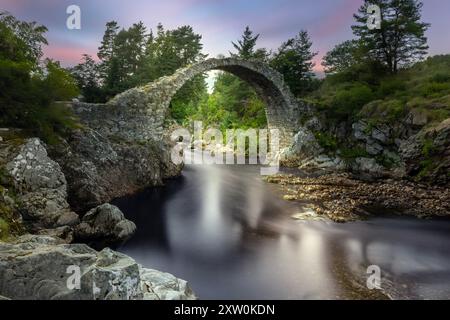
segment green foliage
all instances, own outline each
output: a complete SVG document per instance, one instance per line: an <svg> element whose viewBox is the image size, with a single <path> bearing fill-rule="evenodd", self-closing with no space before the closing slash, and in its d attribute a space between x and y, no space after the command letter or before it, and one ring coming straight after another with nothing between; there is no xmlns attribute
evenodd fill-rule
<svg viewBox="0 0 450 320"><path fill-rule="evenodd" d="M378 89L378 95L382 98L388 96L395 95L396 93L405 91L406 87L406 86L405 82L401 79L393 78L389 78L382 81Z"/></svg>
<svg viewBox="0 0 450 320"><path fill-rule="evenodd" d="M311 51L312 43L308 34L307 31L302 30L295 38L290 39L281 46L278 51L270 62L271 66L282 74L286 82L295 96L300 96L313 90L311 84L314 77L312 70L315 65L312 60L318 54Z"/></svg>
<svg viewBox="0 0 450 320"><path fill-rule="evenodd" d="M101 70L100 65L96 63L90 55L84 54L82 58L82 62L70 70L72 75L75 79L80 90L84 100L95 103L99 103L105 101L106 97L104 96L105 94L100 85L100 80Z"/></svg>
<svg viewBox="0 0 450 320"><path fill-rule="evenodd" d="M331 108L330 112L333 117L340 120L345 120L349 118L355 117L365 104L373 100L374 96L372 89L368 86L360 83L356 83L349 86L349 87L338 89L331 103Z"/></svg>
<svg viewBox="0 0 450 320"><path fill-rule="evenodd" d="M201 36L193 31L192 26L183 26L173 30L165 30L161 23L157 25L156 36L151 29L149 33L142 22L134 24L128 29L121 29L115 21L106 23L106 29L97 55L102 60L98 64L88 55L83 55L83 62L72 69L72 72L77 81L86 102L105 102L117 94L131 88L149 83L163 76L171 75L178 69L199 61L205 58L202 52ZM187 116L198 103L200 96L204 94L206 86L203 76L198 76L183 87L174 98L171 105L171 114L179 122L185 120Z"/></svg>
<svg viewBox="0 0 450 320"><path fill-rule="evenodd" d="M328 152L335 152L338 148L338 143L337 138L325 132L315 132L314 134L317 141L320 146Z"/></svg>
<svg viewBox="0 0 450 320"><path fill-rule="evenodd" d="M422 154L425 158L429 159L435 153L435 149L434 142L432 139L424 139L423 141Z"/></svg>
<svg viewBox="0 0 450 320"><path fill-rule="evenodd" d="M328 75L319 89L312 93L308 98L317 105L319 110L325 113L326 119L332 123L348 119L359 118L371 119L376 122L383 123L393 123L405 117L410 110L419 109L426 114L431 123L443 121L450 116L450 80L450 55L441 55L429 58L425 61L417 63L409 68L401 69L398 74L388 74L381 69L374 67L371 72L362 72L372 68L361 64L352 66L344 71Z"/></svg>
<svg viewBox="0 0 450 320"><path fill-rule="evenodd" d="M345 147L341 147L340 150L340 156L346 163L350 163L354 161L355 159L363 157L363 158L369 156L367 152L364 148L358 147L351 148Z"/></svg>
<svg viewBox="0 0 450 320"><path fill-rule="evenodd" d="M7 240L10 236L9 225L6 221L1 218L0 219L0 240L3 241Z"/></svg>
<svg viewBox="0 0 450 320"><path fill-rule="evenodd" d="M22 234L24 230L23 226L18 218L19 216L16 208L14 204L10 203L6 203L5 198L8 197L12 200L17 203L16 196L6 189L0 184L0 241L6 241L10 238L14 236ZM2 174L1 169L0 171L0 177ZM2 178L0 181L5 179Z"/></svg>
<svg viewBox="0 0 450 320"><path fill-rule="evenodd" d="M68 101L70 100L79 94L79 90L76 81L67 70L63 69L58 62L47 59L45 62L47 75L42 81L42 90L45 90L47 96L50 101Z"/></svg>
<svg viewBox="0 0 450 320"><path fill-rule="evenodd" d="M242 80L231 74L222 72L217 75L215 80L214 91L209 95L205 92L197 110L189 119L203 121L206 126L212 127L216 127L223 131L230 129L265 128L267 124L265 109L265 104L250 85ZM256 49L256 45L259 35L254 36L252 32L248 26L242 35L242 39L232 45L238 52L230 54L234 57L238 57L242 59L247 59L265 61L268 56L265 49Z"/></svg>
<svg viewBox="0 0 450 320"><path fill-rule="evenodd" d="M67 137L72 130L81 128L81 125L70 109L63 104L53 103L45 108L37 110L34 114L33 120L29 122L34 126L28 129L30 134L38 136L49 144L58 144L60 141L60 137Z"/></svg>
<svg viewBox="0 0 450 320"><path fill-rule="evenodd" d="M47 42L42 34L47 28L31 23L21 22L10 16L0 14L0 38L8 42L0 44L0 125L25 129L30 134L39 136L47 142L56 142L59 135L63 135L72 127L74 120L69 111L60 112L54 105L55 100L69 100L78 94L78 89L76 83L67 70L60 67L59 63L49 60L44 60L44 67L40 67L37 63L42 51L40 45Z"/></svg>
<svg viewBox="0 0 450 320"><path fill-rule="evenodd" d="M365 47L371 58L376 61L384 63L392 73L396 73L402 66L408 66L412 63L423 58L427 52L428 48L425 33L429 26L429 24L421 22L421 13L423 5L421 1L415 0L364 0L363 4L354 16L357 24L352 27L354 33L357 37L363 47ZM380 8L382 17L381 28L372 30L367 27L367 21L371 18L367 8L371 5L376 5Z"/></svg>
<svg viewBox="0 0 450 320"><path fill-rule="evenodd" d="M20 21L5 11L0 11L0 58L13 60L14 61L20 61L27 60L36 68L43 54L42 45L47 45L48 43L44 35L47 31L47 28L34 22L30 22Z"/></svg>
<svg viewBox="0 0 450 320"><path fill-rule="evenodd" d="M223 131L227 129L239 128L243 129L252 128L265 128L267 125L264 102L260 99L254 90L247 84L231 74L222 73L217 76L213 93L204 97L195 113L188 119L193 120L202 120L206 126L217 127Z"/></svg>
<svg viewBox="0 0 450 320"><path fill-rule="evenodd" d="M357 53L359 49L359 45L358 41L354 40L349 40L335 46L331 51L327 52L323 59L322 64L326 73L330 74L342 72L347 70L357 63Z"/></svg>
<svg viewBox="0 0 450 320"><path fill-rule="evenodd" d="M422 97L429 98L433 98L440 97L445 94L450 92L450 82L446 83L438 82L428 82L430 83L425 83L421 85L418 87L418 91Z"/></svg>
<svg viewBox="0 0 450 320"><path fill-rule="evenodd" d="M249 26L247 26L244 31L243 36L242 34L242 39L237 41L237 43L233 42L232 43L233 47L237 50L237 54L232 54L232 56L240 57L241 58L246 59L250 59L254 58L255 53L255 49L256 43L260 35L258 34L254 36L253 35L253 31L250 30Z"/></svg>

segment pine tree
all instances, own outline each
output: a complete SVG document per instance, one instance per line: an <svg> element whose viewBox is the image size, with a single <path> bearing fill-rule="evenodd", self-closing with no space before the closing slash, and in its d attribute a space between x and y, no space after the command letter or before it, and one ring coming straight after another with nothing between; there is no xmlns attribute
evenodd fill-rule
<svg viewBox="0 0 450 320"><path fill-rule="evenodd" d="M99 59L101 59L104 63L109 61L112 58L114 50L114 42L118 32L119 28L119 27L116 21L111 21L106 23L106 28L101 45L98 49L98 53L97 55Z"/></svg>
<svg viewBox="0 0 450 320"><path fill-rule="evenodd" d="M99 66L89 54L83 54L82 62L71 69L72 76L76 79L78 86L81 90L84 100L90 102L103 102L104 98L100 86L100 77Z"/></svg>
<svg viewBox="0 0 450 320"><path fill-rule="evenodd" d="M294 38L290 39L286 42L282 44L277 53L271 61L271 65L283 75L286 82L289 86L292 92L296 95L301 95L310 90L314 75L312 71L315 64L312 60L318 54L311 51L312 43L307 32L303 30Z"/></svg>
<svg viewBox="0 0 450 320"><path fill-rule="evenodd" d="M421 1L415 0L365 0L358 13L353 16L358 24L352 26L354 34L359 37L362 43L367 49L372 59L384 63L392 73L397 73L399 68L421 59L426 55L428 48L425 33L430 25L426 23L421 22L421 12L423 5ZM370 15L367 11L369 5L376 5L380 7L382 20L380 29L369 30L367 25Z"/></svg>
<svg viewBox="0 0 450 320"><path fill-rule="evenodd" d="M255 53L255 49L256 43L260 35L253 36L253 31L250 30L249 26L247 26L244 31L243 35L242 36L242 40L238 40L238 43L232 42L233 47L237 50L237 54L235 54L231 53L232 56L236 57L236 56L243 59L250 59L254 58Z"/></svg>

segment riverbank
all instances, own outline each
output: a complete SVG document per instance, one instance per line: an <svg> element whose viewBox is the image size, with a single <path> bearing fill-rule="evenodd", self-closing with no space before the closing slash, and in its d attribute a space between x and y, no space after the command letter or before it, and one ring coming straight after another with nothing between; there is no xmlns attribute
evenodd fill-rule
<svg viewBox="0 0 450 320"><path fill-rule="evenodd" d="M296 174L282 174L266 178L267 182L278 185L284 194L283 198L288 201L301 203L312 210L308 213L296 215L297 219L318 219L325 217L337 222L345 222L358 220L382 214L410 215L421 218L444 217L450 217L450 190L444 187L428 186L404 180L383 179L366 181L357 179L348 173L331 173L329 174L312 176Z"/></svg>

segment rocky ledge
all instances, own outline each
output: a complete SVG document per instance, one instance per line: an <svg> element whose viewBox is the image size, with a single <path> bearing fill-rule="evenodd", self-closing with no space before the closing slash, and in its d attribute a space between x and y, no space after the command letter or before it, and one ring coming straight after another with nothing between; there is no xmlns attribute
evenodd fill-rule
<svg viewBox="0 0 450 320"><path fill-rule="evenodd" d="M116 137L111 133L109 135L86 127L81 130L72 133L70 137L59 145L50 148L50 153L53 159L59 164L67 180L68 192L68 201L75 212L86 212L92 208L122 196L130 194L149 187L163 185L163 180L179 176L182 168L173 164L170 160L170 148L162 141L157 142L153 140L129 142Z"/></svg>
<svg viewBox="0 0 450 320"><path fill-rule="evenodd" d="M98 252L84 244L64 244L58 239L54 237L25 235L10 243L0 243L0 296L10 299L71 300L192 300L196 298L186 281L176 278L169 274L143 268L129 257L108 248Z"/></svg>
<svg viewBox="0 0 450 320"><path fill-rule="evenodd" d="M309 210L303 215L295 215L295 219L316 220L325 217L337 222L347 222L385 213L417 216L422 218L435 217L450 217L450 189L442 187L432 187L403 180L381 180L365 181L354 179L350 173L334 173L313 177L293 175L279 175L266 178L268 182L280 185L284 193L284 199L290 201L296 201L305 205Z"/></svg>
<svg viewBox="0 0 450 320"><path fill-rule="evenodd" d="M153 300L196 299L185 281L159 271L142 268L131 258L107 248L99 252L88 246L103 247L122 242L134 234L136 227L134 223L126 219L118 207L100 201L128 191L127 186L143 187L152 180L144 181L151 173L159 181L165 176L160 173L169 174L170 164L162 168L162 162L156 161L156 168L147 165L156 158L140 158L141 154L132 152L133 145L129 147L130 156L117 156L118 147L110 149L109 140L103 144L94 139L77 146L66 145L66 154L55 162L47 152L48 147L37 138L22 139L12 133L11 138L0 139L0 299L144 299ZM75 196L89 212L75 211L69 203L71 192L75 192ZM79 270L80 287L75 289L68 285L69 277ZM124 184L118 183L113 190L108 184L119 178L124 178ZM142 180L132 180L142 172ZM137 149L144 152L147 148L143 145ZM78 184L76 177L87 184ZM111 176L115 178L101 180ZM84 244L72 244L80 241ZM66 180L66 172L70 178ZM122 152L128 147L123 146ZM139 163L144 169L139 169ZM133 167L136 171L131 173Z"/></svg>

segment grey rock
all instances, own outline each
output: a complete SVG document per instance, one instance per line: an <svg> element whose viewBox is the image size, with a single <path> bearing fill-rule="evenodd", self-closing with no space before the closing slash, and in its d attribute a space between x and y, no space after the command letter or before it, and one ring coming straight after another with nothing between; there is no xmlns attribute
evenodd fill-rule
<svg viewBox="0 0 450 320"><path fill-rule="evenodd" d="M171 274L149 269L141 269L141 274L140 272L142 289L144 293L144 300L196 300L196 297L186 281L177 278Z"/></svg>
<svg viewBox="0 0 450 320"><path fill-rule="evenodd" d="M323 150L318 143L313 133L308 129L302 126L294 137L294 141L288 152L289 156L295 157L299 159L308 159L312 158L321 154Z"/></svg>
<svg viewBox="0 0 450 320"><path fill-rule="evenodd" d="M383 146L370 139L369 139L367 143L366 144L366 150L369 155L375 156L381 154L384 150Z"/></svg>
<svg viewBox="0 0 450 320"><path fill-rule="evenodd" d="M64 193L66 192L66 181L59 164L48 157L47 151L41 141L37 138L27 139L24 145L20 149L20 151L14 159L6 165L6 169L13 178L14 184L16 189L22 192L32 192L44 189L57 189Z"/></svg>
<svg viewBox="0 0 450 320"><path fill-rule="evenodd" d="M13 299L48 300L122 300L159 299L194 299L195 297L186 282L167 274L156 271L144 269L131 258L108 248L98 252L85 245L74 244L70 245L60 244L60 240L45 236L34 236L28 235L20 238L14 243L0 243L0 295ZM77 284L73 280L78 268L80 272L80 284L79 288L70 285Z"/></svg>
<svg viewBox="0 0 450 320"><path fill-rule="evenodd" d="M372 131L372 135L370 136L374 139L377 140L382 143L386 143L388 139L388 135L384 132L382 131L378 128L374 128Z"/></svg>
<svg viewBox="0 0 450 320"><path fill-rule="evenodd" d="M136 230L136 226L133 222L126 219L120 209L110 204L104 204L91 210L82 218L82 222L76 227L75 231L76 237L84 241L91 240L104 239L113 242L118 242L126 240L133 235Z"/></svg>
<svg viewBox="0 0 450 320"><path fill-rule="evenodd" d="M375 159L371 158L365 158L361 157L355 159L355 163L353 165L353 169L354 171L367 173L374 176L379 176L383 175L385 170L384 167L378 164Z"/></svg>
<svg viewBox="0 0 450 320"><path fill-rule="evenodd" d="M353 135L356 140L362 141L366 141L370 138L369 137L366 133L367 128L367 124L364 122L363 121L359 121L359 122L353 124L352 127L353 131Z"/></svg>
<svg viewBox="0 0 450 320"><path fill-rule="evenodd" d="M431 183L446 186L450 185L450 118L440 123L431 127L423 129L418 133L402 143L399 149L399 153L403 162L405 163L405 168L408 175L416 178L423 182ZM427 155L423 152L428 148ZM426 168L423 164L427 164ZM428 146L425 148L425 143Z"/></svg>
<svg viewBox="0 0 450 320"><path fill-rule="evenodd" d="M79 215L71 211L67 211L60 215L57 221L57 225L60 226L74 226L80 223L80 220Z"/></svg>
<svg viewBox="0 0 450 320"><path fill-rule="evenodd" d="M57 155L56 159L61 165L68 182L68 198L72 208L78 212L83 212L116 198L141 190L148 187L162 185L164 179L179 176L182 168L173 164L170 159L170 147L162 142L155 142L151 140L144 142L135 142L125 141L112 137L108 138L100 133L89 128L73 133L64 149L54 151Z"/></svg>
<svg viewBox="0 0 450 320"><path fill-rule="evenodd" d="M53 229L43 229L38 231L37 234L43 236L47 236L61 241L59 242L69 244L73 242L74 238L74 234L73 229L68 226L64 226Z"/></svg>
<svg viewBox="0 0 450 320"><path fill-rule="evenodd" d="M307 121L306 121L304 126L308 129L312 131L320 131L323 129L323 125L322 124L318 118L314 116L315 117L313 117Z"/></svg>
<svg viewBox="0 0 450 320"><path fill-rule="evenodd" d="M302 161L299 166L300 169L326 169L336 171L346 170L346 165L344 161L339 157L332 157L325 155L320 155L318 156L313 158L313 159Z"/></svg>
<svg viewBox="0 0 450 320"><path fill-rule="evenodd" d="M19 209L24 221L31 229L54 228L61 226L66 222L70 225L77 224L77 215L71 211L67 199L67 185L65 177L58 163L49 158L47 151L43 143L38 138L33 138L25 141L25 142L12 157L13 159L6 164L6 170L12 178L12 182L15 188L19 193L18 197Z"/></svg>
<svg viewBox="0 0 450 320"><path fill-rule="evenodd" d="M428 117L425 111L415 108L417 109L412 109L405 119L405 122L409 125L418 127L422 127L428 123Z"/></svg>

